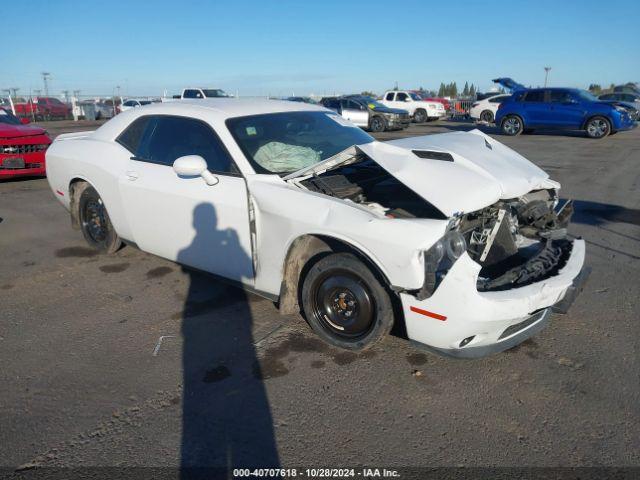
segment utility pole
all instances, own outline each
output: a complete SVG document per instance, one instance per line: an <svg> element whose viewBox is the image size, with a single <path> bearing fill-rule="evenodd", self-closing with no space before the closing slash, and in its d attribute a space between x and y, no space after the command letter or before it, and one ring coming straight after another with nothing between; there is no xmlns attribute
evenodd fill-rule
<svg viewBox="0 0 640 480"><path fill-rule="evenodd" d="M36 97L39 97L42 91L41 89L34 89L33 92Z"/></svg>
<svg viewBox="0 0 640 480"><path fill-rule="evenodd" d="M48 81L50 80L51 76L52 75L48 72L41 72L42 78L43 76L44 90L45 96L48 97L49 95L49 90Z"/></svg>
<svg viewBox="0 0 640 480"><path fill-rule="evenodd" d="M62 92L60 92L64 95L65 101L66 102L68 102L69 92L69 90L62 90Z"/></svg>
<svg viewBox="0 0 640 480"><path fill-rule="evenodd" d="M552 67L546 66L545 68L544 66L545 74L545 78L544 87L547 87L548 80L548 76L549 72L550 71Z"/></svg>

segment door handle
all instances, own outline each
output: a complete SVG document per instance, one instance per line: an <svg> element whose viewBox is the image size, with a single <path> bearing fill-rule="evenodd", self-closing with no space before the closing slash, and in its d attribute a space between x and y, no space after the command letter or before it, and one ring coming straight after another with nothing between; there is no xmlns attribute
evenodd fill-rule
<svg viewBox="0 0 640 480"><path fill-rule="evenodd" d="M127 178L131 181L134 181L138 179L138 173L134 171L127 171L126 174Z"/></svg>

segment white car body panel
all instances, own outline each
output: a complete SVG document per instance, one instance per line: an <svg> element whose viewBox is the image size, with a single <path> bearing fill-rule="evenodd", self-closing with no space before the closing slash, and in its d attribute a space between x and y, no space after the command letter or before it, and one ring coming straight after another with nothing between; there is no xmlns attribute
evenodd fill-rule
<svg viewBox="0 0 640 480"><path fill-rule="evenodd" d="M118 236L137 244L143 250L241 283L271 298L279 298L287 253L296 239L308 234L338 239L362 253L377 267L401 299L409 338L440 349L456 349L460 339L476 334L472 346L492 345L505 327L521 322L523 317L562 300L584 263L584 242L575 240L570 260L558 274L546 280L520 288L496 292L480 292L475 288L481 266L464 253L454 264L432 297L419 301L414 294L425 282L424 252L443 236L453 218L462 212L478 211L502 199L515 198L537 189L559 189L547 174L512 150L477 130L404 139L385 143L375 141L356 147L449 218L392 218L354 202L302 189L295 179L256 173L224 123L228 118L277 112L312 111L331 112L322 107L294 102L209 99L148 105L120 114L94 132L59 135L47 151L47 177L55 197L69 210L71 181L79 178L91 183L100 194ZM218 184L208 186L202 178L179 178L171 167L132 160L130 152L114 140L135 119L146 114L167 114L199 119L211 125L239 168L242 176L218 175ZM454 162L419 158L411 150L450 152ZM209 244L226 245L227 238L245 253L239 256L228 252L213 256ZM434 320L415 313L412 308L429 310L446 316L446 321ZM209 219L200 225L198 236L194 228L199 208L209 209ZM211 225L213 230L203 232L202 225ZM212 223L210 207L216 208Z"/></svg>
<svg viewBox="0 0 640 480"><path fill-rule="evenodd" d="M501 99L505 99L511 96L510 94L497 94L474 103L470 109L469 116L473 119L479 120L482 113L487 110L492 112L494 120L500 104L501 103L494 100Z"/></svg>

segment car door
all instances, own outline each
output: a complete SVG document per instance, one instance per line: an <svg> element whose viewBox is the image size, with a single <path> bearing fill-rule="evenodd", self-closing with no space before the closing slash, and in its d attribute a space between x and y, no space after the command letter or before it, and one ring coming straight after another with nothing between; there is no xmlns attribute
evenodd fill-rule
<svg viewBox="0 0 640 480"><path fill-rule="evenodd" d="M368 127L369 123L369 113L367 107L350 99L341 99L342 117L350 121L360 127Z"/></svg>
<svg viewBox="0 0 640 480"><path fill-rule="evenodd" d="M194 118L164 115L144 116L133 122L117 139L128 151L128 166L119 183L133 241L144 251L208 272L251 285L253 281L253 271L246 183L223 144L209 124ZM185 155L198 155L204 158L210 171L216 175L218 183L210 186L200 177L181 178L172 170L173 161ZM131 141L129 137L140 140Z"/></svg>
<svg viewBox="0 0 640 480"><path fill-rule="evenodd" d="M550 109L550 119L549 124L555 126L565 128L572 128L579 129L584 121L585 109L579 99L573 96L571 92L566 90L550 90L548 97L548 101Z"/></svg>
<svg viewBox="0 0 640 480"><path fill-rule="evenodd" d="M549 104L545 102L545 90L532 90L526 92L522 101L522 106L525 124L528 126L541 126L550 125L552 121L550 115Z"/></svg>

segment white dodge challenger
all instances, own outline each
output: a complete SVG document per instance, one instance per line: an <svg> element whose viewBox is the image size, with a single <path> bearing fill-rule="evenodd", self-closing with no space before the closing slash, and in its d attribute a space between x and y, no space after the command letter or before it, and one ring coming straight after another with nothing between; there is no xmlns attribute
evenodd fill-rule
<svg viewBox="0 0 640 480"><path fill-rule="evenodd" d="M208 99L151 105L127 111L92 132L59 135L47 152L47 176L52 189L90 245L106 253L116 252L124 241L142 250L214 275L277 302L282 313L303 313L311 328L326 342L345 349L363 350L384 338L396 322L414 344L455 357L479 357L513 347L543 329L553 312L565 313L587 275L584 241L566 234L573 207L569 201L559 206L558 184L522 156L478 130L379 142L330 110L308 104L268 100Z"/></svg>

